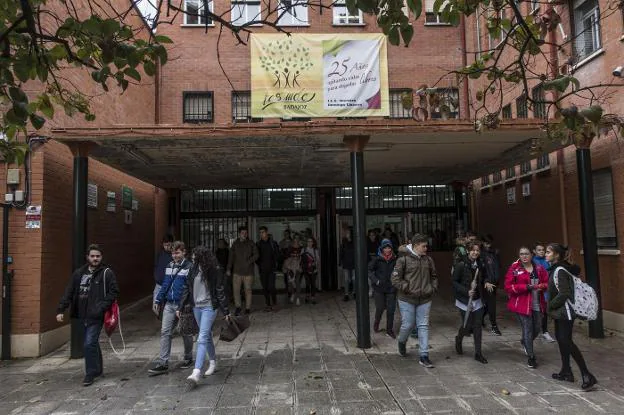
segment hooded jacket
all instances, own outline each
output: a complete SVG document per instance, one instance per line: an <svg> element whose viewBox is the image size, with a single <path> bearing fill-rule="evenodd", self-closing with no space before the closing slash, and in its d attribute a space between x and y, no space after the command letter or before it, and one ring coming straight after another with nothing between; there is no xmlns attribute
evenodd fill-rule
<svg viewBox="0 0 624 415"><path fill-rule="evenodd" d="M167 268L165 279L157 296L155 303L159 304L163 304L166 302L172 303L179 305L182 295L188 274L193 264L185 258L181 263L177 264L172 261Z"/></svg>
<svg viewBox="0 0 624 415"><path fill-rule="evenodd" d="M527 288L531 283L530 273L525 269L520 260L516 260L509 268L505 277L505 290L509 297L507 305L508 310L519 314L528 315L532 315L532 291ZM546 290L548 286L548 275L544 268L533 262L534 273L536 272L539 282L537 288L542 291ZM546 307L546 303L543 295L539 295L540 307L540 311L545 313Z"/></svg>
<svg viewBox="0 0 624 415"><path fill-rule="evenodd" d="M580 275L580 266L566 262L568 261L563 261L552 264L549 270L548 287L548 294L549 298L548 307L548 313L554 320L569 320L565 305L567 300L574 301L574 286L571 274L576 276ZM559 289L554 282L554 274L558 267L564 267L570 274L562 271L557 273Z"/></svg>
<svg viewBox="0 0 624 415"><path fill-rule="evenodd" d="M355 267L355 246L354 241L346 238L343 240L340 248L339 263L343 270L353 270Z"/></svg>
<svg viewBox="0 0 624 415"><path fill-rule="evenodd" d="M232 272L232 274L242 276L253 276L255 273L255 264L259 257L258 250L256 244L249 239L242 240L239 238L232 245L228 261L227 270Z"/></svg>
<svg viewBox="0 0 624 415"><path fill-rule="evenodd" d="M427 303L431 301L433 296L438 290L438 282L437 273L433 259L427 255L419 255L414 252L409 244L399 248L399 254L403 253L406 255L398 257L392 275L392 284L397 290L397 295L398 299L415 305L419 305Z"/></svg>
<svg viewBox="0 0 624 415"><path fill-rule="evenodd" d="M393 287L392 280L392 275L398 258L393 253L389 260L386 260L383 255L379 255L370 261L368 265L368 276L375 291L383 293L393 293L397 290ZM387 245L391 247L393 245Z"/></svg>
<svg viewBox="0 0 624 415"><path fill-rule="evenodd" d="M86 320L99 321L103 320L105 311L109 308L119 295L119 291L114 272L107 265L101 264L94 270L87 299L85 304L80 302L80 297L79 293L82 276L87 272L88 263L74 271L57 308L57 314L62 314L69 306L71 317Z"/></svg>
<svg viewBox="0 0 624 415"><path fill-rule="evenodd" d="M202 269L202 281L206 286L210 296L213 309L220 308L224 316L229 315L228 302L225 294L224 281L224 275L223 270L219 264L216 267L210 268L206 274ZM200 269L199 264L193 264L190 271L187 275L179 305L181 308L188 304L194 307L194 281Z"/></svg>
<svg viewBox="0 0 624 415"><path fill-rule="evenodd" d="M464 304L468 304L470 299L469 292L471 288L472 281L474 280L476 270L479 269L479 274L477 277L476 292L473 297L473 301L477 299L482 298L483 294L484 284L487 277L482 261L478 258L477 263L477 268L474 268L469 258L465 258L456 264L453 269L452 279L455 298L457 300Z"/></svg>

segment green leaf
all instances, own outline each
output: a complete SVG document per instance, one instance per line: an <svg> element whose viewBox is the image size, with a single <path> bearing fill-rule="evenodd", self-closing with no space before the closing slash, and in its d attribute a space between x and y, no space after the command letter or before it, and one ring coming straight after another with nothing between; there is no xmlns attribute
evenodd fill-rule
<svg viewBox="0 0 624 415"><path fill-rule="evenodd" d="M13 62L13 72L21 82L26 82L29 78L30 68L27 61L23 58Z"/></svg>
<svg viewBox="0 0 624 415"><path fill-rule="evenodd" d="M101 23L102 25L102 33L106 36L111 36L120 30L120 25L118 21L114 19L106 19Z"/></svg>
<svg viewBox="0 0 624 415"><path fill-rule="evenodd" d="M602 107L595 105L593 106L588 107L590 108L585 108L579 111L579 114L591 122L597 125L600 121L603 113L603 111Z"/></svg>
<svg viewBox="0 0 624 415"><path fill-rule="evenodd" d="M414 35L414 29L412 25L408 25L404 27L401 27L400 32L401 36L406 47L408 46Z"/></svg>
<svg viewBox="0 0 624 415"><path fill-rule="evenodd" d="M436 13L440 13L441 11L441 6L448 0L435 0L433 7L433 12Z"/></svg>
<svg viewBox="0 0 624 415"><path fill-rule="evenodd" d="M399 46L400 42L400 36L399 29L397 26L393 26L390 30L389 34L388 35L388 39L391 45Z"/></svg>
<svg viewBox="0 0 624 415"><path fill-rule="evenodd" d="M62 45L58 44L49 50L49 54L52 58L56 60L65 59L67 56L67 52L66 48Z"/></svg>
<svg viewBox="0 0 624 415"><path fill-rule="evenodd" d="M22 90L21 88L15 87L13 86L9 88L9 95L13 101L24 102L28 102L28 99L26 95Z"/></svg>
<svg viewBox="0 0 624 415"><path fill-rule="evenodd" d="M422 12L422 0L407 0L407 5L414 15L415 19L419 18Z"/></svg>
<svg viewBox="0 0 624 415"><path fill-rule="evenodd" d="M346 6L349 13L353 15L357 14L359 11L357 4L357 0L346 0Z"/></svg>
<svg viewBox="0 0 624 415"><path fill-rule="evenodd" d="M125 74L131 78L136 80L137 81L141 81L141 77L139 73L136 69L132 68L126 68L124 71Z"/></svg>
<svg viewBox="0 0 624 415"><path fill-rule="evenodd" d="M48 118L52 119L54 116L54 108L52 104L48 95L44 94L44 95L40 96L39 103L39 111L40 111Z"/></svg>
<svg viewBox="0 0 624 415"><path fill-rule="evenodd" d="M91 113L87 113L86 115L85 113L85 120L88 121L94 121L95 119L95 115Z"/></svg>
<svg viewBox="0 0 624 415"><path fill-rule="evenodd" d="M568 76L568 77L570 80L570 81L574 86L574 90L576 90L580 89L580 83L578 79L572 76Z"/></svg>
<svg viewBox="0 0 624 415"><path fill-rule="evenodd" d="M45 123L45 119L35 114L31 114L30 117L31 124L32 124L34 128L38 130L42 128Z"/></svg>
<svg viewBox="0 0 624 415"><path fill-rule="evenodd" d="M149 76L154 76L156 71L156 67L153 61L146 61L143 66L145 73Z"/></svg>
<svg viewBox="0 0 624 415"><path fill-rule="evenodd" d="M170 44L174 42L168 37L164 35L158 35L154 38L156 42L163 44Z"/></svg>

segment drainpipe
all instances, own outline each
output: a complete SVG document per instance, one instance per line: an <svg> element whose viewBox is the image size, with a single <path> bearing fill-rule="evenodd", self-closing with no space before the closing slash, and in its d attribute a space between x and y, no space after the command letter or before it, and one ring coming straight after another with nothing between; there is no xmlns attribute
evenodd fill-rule
<svg viewBox="0 0 624 415"><path fill-rule="evenodd" d="M461 118L466 120L470 120L469 101L469 90L468 79L469 78L465 77L462 84L463 90L463 102L462 104L463 110L460 109ZM461 14L460 25L461 46L462 62L462 67L467 67L467 52L466 29L465 16Z"/></svg>
<svg viewBox="0 0 624 415"><path fill-rule="evenodd" d="M3 244L2 251L2 335L2 351L1 360L11 360L11 354L11 294L12 292L11 285L13 277L13 271L9 271L8 266L11 262L9 255L9 224L10 204L2 204L3 212L3 228L2 240Z"/></svg>
<svg viewBox="0 0 624 415"><path fill-rule="evenodd" d="M160 124L160 77L161 67L159 59L156 65L156 69L154 78L155 84L155 92L154 122L156 124Z"/></svg>

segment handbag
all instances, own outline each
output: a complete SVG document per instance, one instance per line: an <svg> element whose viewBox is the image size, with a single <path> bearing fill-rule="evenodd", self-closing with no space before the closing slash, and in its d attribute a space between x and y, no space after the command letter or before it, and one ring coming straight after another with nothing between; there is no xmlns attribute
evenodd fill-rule
<svg viewBox="0 0 624 415"><path fill-rule="evenodd" d="M243 315L241 316L230 316L229 322L226 319L225 325L221 329L219 339L226 342L230 342L234 340L250 326L250 321L248 315Z"/></svg>
<svg viewBox="0 0 624 415"><path fill-rule="evenodd" d="M115 354L123 354L126 348L125 343L122 332L120 320L120 311L118 303L116 299L115 299L109 308L105 310L104 317L104 329L109 339L110 346ZM111 336L118 327L123 345L123 349L120 353L115 349L112 343ZM109 269L110 268L106 268L103 275L104 283L104 296L106 297L107 293L106 292L106 274Z"/></svg>
<svg viewBox="0 0 624 415"><path fill-rule="evenodd" d="M181 311L180 316L178 323L178 330L180 334L184 336L188 336L197 335L199 332L199 328L193 313L193 308L189 305L185 305Z"/></svg>

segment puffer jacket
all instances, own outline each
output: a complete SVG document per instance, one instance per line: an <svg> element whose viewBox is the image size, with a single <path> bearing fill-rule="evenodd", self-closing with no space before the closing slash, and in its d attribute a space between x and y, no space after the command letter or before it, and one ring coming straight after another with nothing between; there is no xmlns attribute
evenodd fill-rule
<svg viewBox="0 0 624 415"><path fill-rule="evenodd" d="M409 245L399 247L399 255L404 254L397 259L394 270L392 273L392 284L397 290L397 295L398 299L415 305L425 304L431 301L433 296L438 290L438 282L437 273L433 259L427 255L418 255L413 251Z"/></svg>
<svg viewBox="0 0 624 415"><path fill-rule="evenodd" d="M505 290L509 297L507 307L509 311L525 315L532 315L532 291L527 288L531 283L530 273L525 269L521 262L517 259L509 268L505 277ZM541 290L542 292L546 290L548 286L548 275L544 268L533 262L533 266L539 281L537 289ZM546 303L543 295L539 295L540 305L540 310L542 313L546 311Z"/></svg>
<svg viewBox="0 0 624 415"><path fill-rule="evenodd" d="M566 308L566 304L567 300L574 301L574 286L571 274L576 276L580 275L580 268L576 265L565 261L552 264L549 270L548 287L548 295L550 299L548 303L548 314L552 319L559 320L570 320ZM554 274L558 267L564 267L570 274L561 271L557 274L559 289L554 282ZM571 307L570 308L570 312L572 312Z"/></svg>
<svg viewBox="0 0 624 415"><path fill-rule="evenodd" d="M159 304L167 302L177 304L180 302L188 274L192 266L192 262L184 259L181 263L177 264L172 261L166 269L166 275L155 302Z"/></svg>
<svg viewBox="0 0 624 415"><path fill-rule="evenodd" d="M370 261L368 265L368 276L375 291L383 293L392 293L397 291L392 284L392 274L396 264L397 260L396 256L393 254L389 260L384 259L383 256L378 256Z"/></svg>
<svg viewBox="0 0 624 415"><path fill-rule="evenodd" d="M455 299L464 304L468 304L470 299L469 294L472 282L474 279L476 270L479 269L479 274L477 277L476 292L473 297L473 301L483 297L484 284L487 278L485 269L481 260L477 259L477 268L473 269L472 264L468 258L465 259L459 261L453 268L452 280Z"/></svg>

